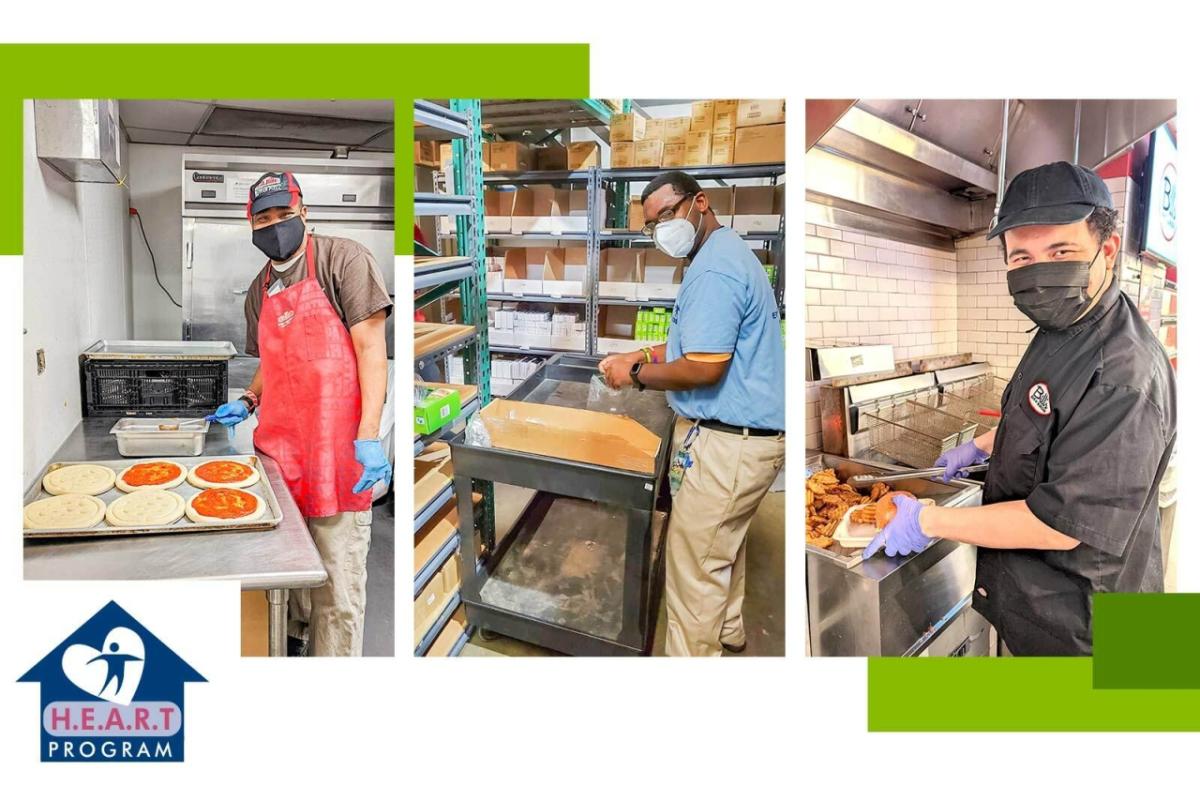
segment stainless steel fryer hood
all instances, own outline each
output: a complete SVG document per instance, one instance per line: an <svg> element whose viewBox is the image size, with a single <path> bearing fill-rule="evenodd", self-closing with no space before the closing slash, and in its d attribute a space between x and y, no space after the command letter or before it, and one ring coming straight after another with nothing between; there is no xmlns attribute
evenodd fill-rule
<svg viewBox="0 0 1200 801"><path fill-rule="evenodd" d="M806 157L807 213L814 221L845 225L916 244L953 249L953 239L985 230L990 224L1001 174L1008 180L1022 170L1055 160L1075 161L1094 168L1176 115L1174 100L1105 100L1033 99L1009 101L1007 149L1001 147L1004 100L909 99L891 100L859 99L824 133ZM1005 166L1001 172L1000 160L1006 149Z"/></svg>

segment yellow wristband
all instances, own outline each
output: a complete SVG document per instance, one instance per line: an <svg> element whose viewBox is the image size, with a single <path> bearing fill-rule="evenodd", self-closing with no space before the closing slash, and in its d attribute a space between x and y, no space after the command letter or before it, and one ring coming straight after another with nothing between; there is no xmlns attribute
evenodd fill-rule
<svg viewBox="0 0 1200 801"><path fill-rule="evenodd" d="M645 363L653 363L653 352L651 348L647 347L643 347L641 350L645 357Z"/></svg>

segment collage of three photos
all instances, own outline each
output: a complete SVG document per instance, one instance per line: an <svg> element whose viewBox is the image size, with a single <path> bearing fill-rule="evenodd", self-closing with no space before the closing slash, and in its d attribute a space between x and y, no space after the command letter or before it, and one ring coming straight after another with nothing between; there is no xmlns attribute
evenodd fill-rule
<svg viewBox="0 0 1200 801"><path fill-rule="evenodd" d="M1167 100L469 99L415 100L26 100L24 110L25 579L232 579L241 582L243 656L404 656L396 621L412 612L414 656L1030 656L1090 654L1095 593L1175 591L1176 102ZM792 429L792 490L805 492L804 576L786 575L787 430ZM414 427L411 473L395 357L411 318ZM803 159L804 185L785 209L788 160ZM395 494L412 492L414 524L396 518ZM805 597L787 644L787 590ZM787 396L785 374L804 371L804 400ZM803 131L804 153L785 152L787 126ZM411 113L412 142L396 136L398 110ZM786 300L804 297L788 344ZM413 270L411 307L406 276L398 303L395 272Z"/></svg>

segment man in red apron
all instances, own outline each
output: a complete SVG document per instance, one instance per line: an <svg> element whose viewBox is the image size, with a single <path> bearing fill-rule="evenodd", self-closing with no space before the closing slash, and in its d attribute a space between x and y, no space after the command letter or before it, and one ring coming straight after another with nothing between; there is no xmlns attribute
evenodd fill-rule
<svg viewBox="0 0 1200 801"><path fill-rule="evenodd" d="M378 482L390 483L392 470L379 438L380 418L387 388L385 321L392 305L383 278L369 251L351 240L308 233L300 187L292 173L266 173L251 186L247 210L254 243L269 260L252 282L246 300L247 335L246 354L260 356L260 366L244 396L217 409L212 418L227 426L236 425L257 410L256 449L275 460L310 530L330 579L321 588L291 591L289 599L289 652L306 650L309 655L362 655L367 557L370 541L372 487Z"/></svg>

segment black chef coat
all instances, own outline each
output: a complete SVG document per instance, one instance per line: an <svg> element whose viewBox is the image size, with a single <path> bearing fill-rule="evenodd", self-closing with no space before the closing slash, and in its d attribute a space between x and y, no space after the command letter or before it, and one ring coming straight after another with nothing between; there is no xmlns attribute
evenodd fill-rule
<svg viewBox="0 0 1200 801"><path fill-rule="evenodd" d="M1014 655L1087 655L1092 650L1091 615L1093 592L1162 592L1163 570L1159 531L1158 488L1174 445L1176 433L1175 376L1164 349L1115 280L1083 320L1062 331L1038 330L1003 395L1002 412L984 488L984 504L1022 499L1041 522L1081 543L1071 551L978 548L974 607L991 622Z"/></svg>

